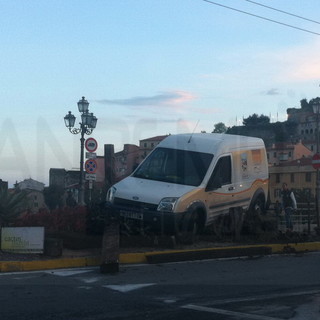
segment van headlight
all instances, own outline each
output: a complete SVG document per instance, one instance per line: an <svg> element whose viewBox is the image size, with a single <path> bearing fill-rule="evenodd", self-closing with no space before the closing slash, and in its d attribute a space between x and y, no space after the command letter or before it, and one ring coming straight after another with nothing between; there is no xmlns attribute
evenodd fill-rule
<svg viewBox="0 0 320 320"><path fill-rule="evenodd" d="M115 195L117 189L113 186L108 190L106 198L107 203L108 202L113 203L113 202Z"/></svg>
<svg viewBox="0 0 320 320"><path fill-rule="evenodd" d="M163 198L160 202L157 208L157 211L173 212L175 207L176 201L177 203L178 198L173 197L169 197L167 198Z"/></svg>

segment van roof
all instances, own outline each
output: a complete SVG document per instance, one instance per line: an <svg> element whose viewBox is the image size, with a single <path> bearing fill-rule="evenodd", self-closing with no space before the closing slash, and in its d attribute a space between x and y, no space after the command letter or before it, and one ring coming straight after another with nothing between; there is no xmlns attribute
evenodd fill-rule
<svg viewBox="0 0 320 320"><path fill-rule="evenodd" d="M213 154L220 150L219 152L229 152L233 150L244 149L248 149L263 148L264 144L263 140L259 138L236 135L223 134L213 133L197 133L193 134L183 134L171 135L164 139L157 147L163 147L184 150L202 152L209 153Z"/></svg>

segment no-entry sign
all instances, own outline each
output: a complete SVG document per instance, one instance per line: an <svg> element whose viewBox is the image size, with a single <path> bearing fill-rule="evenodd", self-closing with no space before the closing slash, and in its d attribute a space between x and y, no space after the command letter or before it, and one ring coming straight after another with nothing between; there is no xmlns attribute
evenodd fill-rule
<svg viewBox="0 0 320 320"><path fill-rule="evenodd" d="M318 153L317 153L313 156L312 160L312 164L314 169L320 169L320 154Z"/></svg>
<svg viewBox="0 0 320 320"><path fill-rule="evenodd" d="M87 151L92 152L96 151L96 150L98 146L98 145L97 141L93 138L90 138L86 139L85 143L85 147Z"/></svg>

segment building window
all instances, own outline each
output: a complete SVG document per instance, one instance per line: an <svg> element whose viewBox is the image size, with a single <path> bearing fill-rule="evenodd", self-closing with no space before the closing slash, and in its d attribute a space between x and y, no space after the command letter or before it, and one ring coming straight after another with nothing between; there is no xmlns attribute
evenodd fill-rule
<svg viewBox="0 0 320 320"><path fill-rule="evenodd" d="M305 134L304 133L304 130L301 130L301 135Z"/></svg>
<svg viewBox="0 0 320 320"><path fill-rule="evenodd" d="M281 189L274 189L274 197L276 198L280 198L281 196Z"/></svg>
<svg viewBox="0 0 320 320"><path fill-rule="evenodd" d="M290 182L293 183L295 182L295 177L294 173L291 173L290 178Z"/></svg>
<svg viewBox="0 0 320 320"><path fill-rule="evenodd" d="M282 153L282 154L279 155L279 160L282 161L287 161L289 159L289 155L287 154Z"/></svg>
<svg viewBox="0 0 320 320"><path fill-rule="evenodd" d="M145 149L147 147L147 143L145 141L144 145Z"/></svg>
<svg viewBox="0 0 320 320"><path fill-rule="evenodd" d="M277 153L275 151L273 156L274 156L275 159L277 157Z"/></svg>
<svg viewBox="0 0 320 320"><path fill-rule="evenodd" d="M280 183L280 173L277 173L276 176L276 183Z"/></svg>
<svg viewBox="0 0 320 320"><path fill-rule="evenodd" d="M311 182L311 172L307 172L305 176L305 181L307 182Z"/></svg>
<svg viewBox="0 0 320 320"><path fill-rule="evenodd" d="M267 158L269 161L269 153L267 153Z"/></svg>
<svg viewBox="0 0 320 320"><path fill-rule="evenodd" d="M288 155L291 159L292 155L292 152L290 150Z"/></svg>

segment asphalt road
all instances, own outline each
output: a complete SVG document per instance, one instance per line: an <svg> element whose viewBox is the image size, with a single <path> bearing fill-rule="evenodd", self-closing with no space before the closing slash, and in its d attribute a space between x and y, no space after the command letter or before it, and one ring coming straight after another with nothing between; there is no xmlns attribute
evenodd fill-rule
<svg viewBox="0 0 320 320"><path fill-rule="evenodd" d="M320 319L320 253L310 253L303 255L266 256L259 258L200 261L150 265L121 266L119 273L114 275L101 274L97 268L54 270L39 272L15 273L0 274L0 297L1 319L6 320L40 319L47 320L66 319L70 320L113 319L217 319L221 320L240 319L269 320L282 319Z"/></svg>

